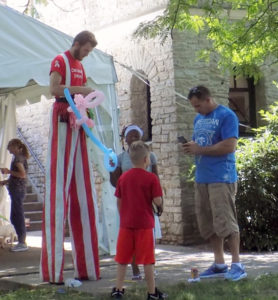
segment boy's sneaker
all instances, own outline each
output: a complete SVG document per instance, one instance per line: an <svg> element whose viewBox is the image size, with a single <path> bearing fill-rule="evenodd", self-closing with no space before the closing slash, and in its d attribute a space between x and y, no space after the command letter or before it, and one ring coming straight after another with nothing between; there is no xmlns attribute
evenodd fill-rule
<svg viewBox="0 0 278 300"><path fill-rule="evenodd" d="M152 300L165 299L169 296L168 295L160 291L156 288L155 289L155 294L152 294L148 293L148 295L147 300Z"/></svg>
<svg viewBox="0 0 278 300"><path fill-rule="evenodd" d="M118 299L122 299L124 295L125 289L121 289L123 290L121 292L118 288L117 290L115 286L112 290L111 294L111 298Z"/></svg>
<svg viewBox="0 0 278 300"><path fill-rule="evenodd" d="M237 281L247 277L247 272L246 274L245 269L243 265L241 265L241 267L236 264L232 263L231 266L230 270L225 274L225 279L233 281Z"/></svg>
<svg viewBox="0 0 278 300"><path fill-rule="evenodd" d="M224 277L224 276L228 271L228 266L225 264L223 268L219 268L215 263L205 271L201 273L199 277L202 279L203 278L215 278Z"/></svg>
<svg viewBox="0 0 278 300"><path fill-rule="evenodd" d="M19 252L26 251L28 250L28 246L24 243L18 243L18 244L14 246L11 248L10 247L10 251L15 252Z"/></svg>

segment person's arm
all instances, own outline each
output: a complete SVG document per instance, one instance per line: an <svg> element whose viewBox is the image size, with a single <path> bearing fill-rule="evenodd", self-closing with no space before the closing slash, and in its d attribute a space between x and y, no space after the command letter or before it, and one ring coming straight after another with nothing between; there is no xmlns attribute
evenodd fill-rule
<svg viewBox="0 0 278 300"><path fill-rule="evenodd" d="M16 164L15 162L15 166L16 166L18 171L9 170L8 168L2 168L1 171L3 174L9 174L15 177L20 178L26 178L26 172L24 166L21 162L17 162Z"/></svg>
<svg viewBox="0 0 278 300"><path fill-rule="evenodd" d="M160 179L158 173L157 160L155 155L152 151L151 156L151 164L152 162L151 169L152 173L156 175L158 179L159 183L160 181ZM155 205L157 209L156 215L157 214L158 216L162 216L161 215L163 211L163 197L159 197L157 198L161 198L161 203L158 207L154 201L153 199L153 202Z"/></svg>
<svg viewBox="0 0 278 300"><path fill-rule="evenodd" d="M154 173L157 177L159 181L160 181L158 173L158 169L157 164L153 164L152 167L152 173ZM163 202L163 197L161 197L162 202L160 206L159 205L157 214L159 217L162 213L163 211L163 204L164 200Z"/></svg>
<svg viewBox="0 0 278 300"><path fill-rule="evenodd" d="M4 186L4 185L8 184L9 180L2 180L4 181L0 181L0 186Z"/></svg>
<svg viewBox="0 0 278 300"><path fill-rule="evenodd" d="M119 198L117 198L117 205L118 211L120 214L120 211L121 199Z"/></svg>
<svg viewBox="0 0 278 300"><path fill-rule="evenodd" d="M153 208L156 215L158 215L160 217L162 215L163 211L163 201L162 197L157 197L153 198L153 202L152 200L153 204L157 207L155 209Z"/></svg>
<svg viewBox="0 0 278 300"><path fill-rule="evenodd" d="M237 144L237 139L235 138L229 138L210 146L201 146L194 142L195 141L189 141L191 142L182 145L183 149L184 149L185 153L197 155L198 155L219 156L235 152Z"/></svg>
<svg viewBox="0 0 278 300"><path fill-rule="evenodd" d="M110 175L110 182L113 187L116 187L118 180L122 173L122 171L121 167L117 167L115 170L115 171L109 173Z"/></svg>
<svg viewBox="0 0 278 300"><path fill-rule="evenodd" d="M159 179L157 164L153 164L152 167L152 173L154 173Z"/></svg>
<svg viewBox="0 0 278 300"><path fill-rule="evenodd" d="M154 199L153 197L153 202L157 207L157 208L161 209L160 208L163 210L162 204L163 205L162 197L155 197Z"/></svg>
<svg viewBox="0 0 278 300"><path fill-rule="evenodd" d="M61 84L62 80L62 77L60 73L56 71L52 71L50 75L50 93L54 96L64 96L64 89L67 87L69 90L70 94L79 94L86 95L94 91L95 90L88 86L71 86L69 87L63 84Z"/></svg>

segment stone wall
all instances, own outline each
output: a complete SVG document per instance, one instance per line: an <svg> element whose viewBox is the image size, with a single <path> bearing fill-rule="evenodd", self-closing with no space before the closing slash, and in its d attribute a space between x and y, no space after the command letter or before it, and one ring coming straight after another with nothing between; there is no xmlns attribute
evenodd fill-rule
<svg viewBox="0 0 278 300"><path fill-rule="evenodd" d="M182 95L187 96L190 88L201 84L206 86L211 90L212 94L217 102L226 105L228 104L229 77L221 74L217 68L217 61L214 59L208 63L198 60L196 50L206 45L207 41L201 37L189 32L175 32L173 42L173 52L174 72L175 90ZM193 244L201 241L199 234L195 213L194 192L193 183L188 181L189 171L193 163L193 158L185 155L179 148L178 157L181 194L180 205L182 209L182 219L184 244ZM193 121L196 114L187 100L177 96L176 101L176 112L177 118L176 125L178 135L182 135L189 140L191 140L193 125Z"/></svg>
<svg viewBox="0 0 278 300"><path fill-rule="evenodd" d="M164 194L164 212L160 219L163 233L163 242L168 243L182 244L184 242L183 233L183 226L181 200L181 192L179 175L178 154L176 119L176 110L174 90L174 70L172 52L172 43L170 39L162 46L158 40L144 41L136 42L131 40L127 40L111 50L115 60L123 63L127 66L136 71L140 71L145 74L150 85L151 105L152 131L152 139L151 146L158 159L158 168L161 182ZM117 86L120 128L124 125L134 122L133 115L133 109L131 101L131 85L134 74L132 72L121 65L116 63L116 67L119 80Z"/></svg>
<svg viewBox="0 0 278 300"><path fill-rule="evenodd" d="M42 95L41 101L35 104L27 105L17 108L16 114L17 120L17 125L22 133L28 144L41 164L45 167L47 148L49 129L49 114L50 110L53 100L48 100ZM30 180L39 194L41 202L44 197L44 178L45 174L41 171L37 163L32 156L28 162L29 167L28 174Z"/></svg>

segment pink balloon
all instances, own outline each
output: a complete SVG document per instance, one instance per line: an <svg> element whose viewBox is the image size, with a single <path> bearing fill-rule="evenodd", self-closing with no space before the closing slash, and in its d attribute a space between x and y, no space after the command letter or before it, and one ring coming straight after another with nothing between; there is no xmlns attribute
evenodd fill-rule
<svg viewBox="0 0 278 300"><path fill-rule="evenodd" d="M94 108L104 101L105 96L104 95L101 91L96 90L88 94L85 98L84 96L80 94L76 94L74 98L74 100L76 107L80 113L81 117L81 119L77 119L71 107L67 109L70 113L70 123L72 128L79 128L84 122L89 128L93 128L95 124L93 120L89 118L88 119L87 110L89 108ZM89 100L94 99L93 102Z"/></svg>

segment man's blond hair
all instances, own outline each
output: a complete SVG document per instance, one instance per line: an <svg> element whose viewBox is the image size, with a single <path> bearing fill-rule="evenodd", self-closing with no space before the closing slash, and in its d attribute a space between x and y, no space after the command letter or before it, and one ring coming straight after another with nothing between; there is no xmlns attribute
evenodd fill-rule
<svg viewBox="0 0 278 300"><path fill-rule="evenodd" d="M148 156L150 152L148 145L147 145L142 141L136 141L132 143L129 148L129 153L132 164L136 165L140 164L144 162L144 158Z"/></svg>

